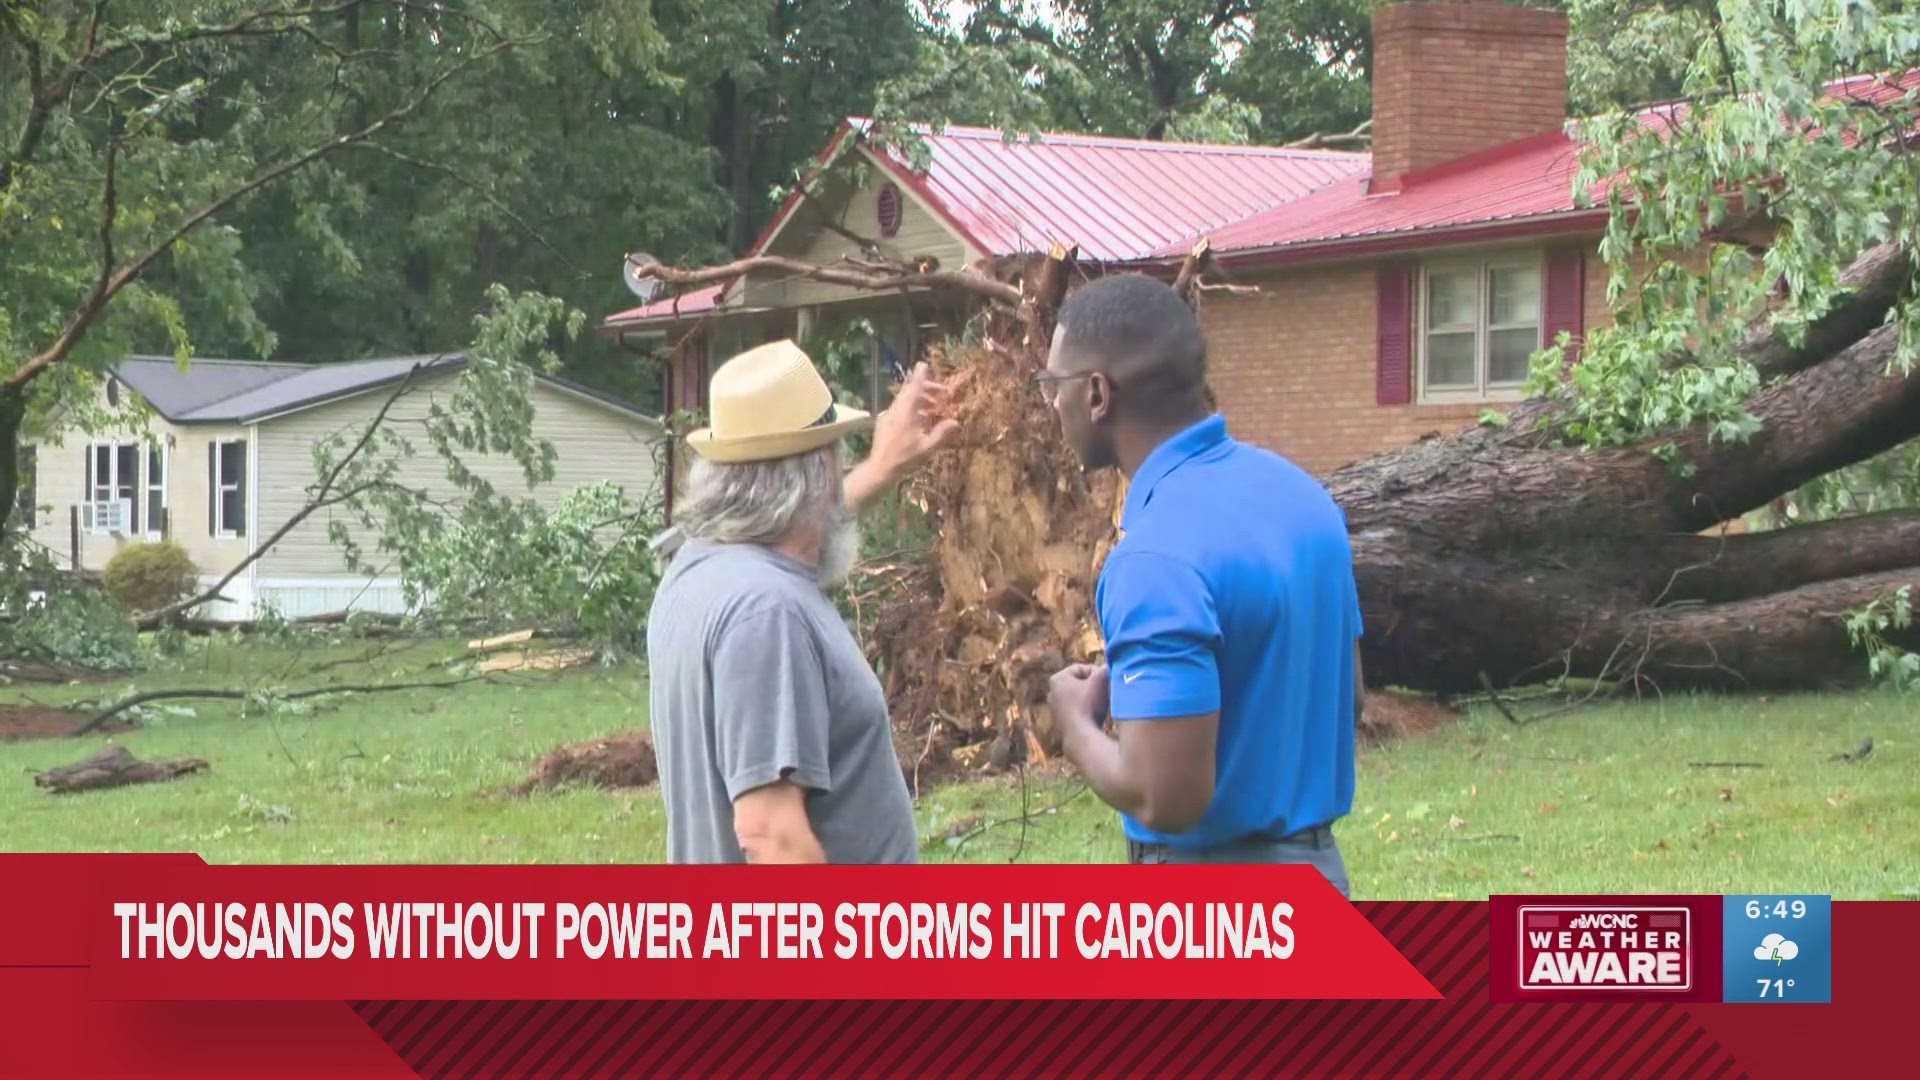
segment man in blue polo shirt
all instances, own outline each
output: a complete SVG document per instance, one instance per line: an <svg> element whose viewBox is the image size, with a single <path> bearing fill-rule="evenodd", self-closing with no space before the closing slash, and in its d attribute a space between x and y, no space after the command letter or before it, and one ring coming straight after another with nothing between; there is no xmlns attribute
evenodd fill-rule
<svg viewBox="0 0 1920 1080"><path fill-rule="evenodd" d="M1233 440L1205 396L1205 346L1192 309L1162 282L1132 275L1105 278L1081 288L1062 307L1046 370L1036 377L1087 468L1119 468L1130 480L1117 542L1101 571L1095 599L1105 643L1105 666L1074 664L1053 676L1049 702L1069 757L1102 799L1122 812L1131 862L1312 863L1345 894L1348 876L1329 826L1353 806L1355 725L1362 692L1357 644L1362 628L1344 516L1320 482L1280 455ZM1110 714L1117 737L1102 728Z"/></svg>

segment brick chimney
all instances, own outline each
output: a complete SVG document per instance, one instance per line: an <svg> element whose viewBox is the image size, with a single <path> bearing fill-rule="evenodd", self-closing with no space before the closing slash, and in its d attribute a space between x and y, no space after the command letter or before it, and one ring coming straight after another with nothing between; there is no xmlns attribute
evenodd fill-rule
<svg viewBox="0 0 1920 1080"><path fill-rule="evenodd" d="M1373 57L1372 192L1398 191L1404 177L1494 146L1560 129L1566 118L1567 83L1566 62L1567 16L1560 11L1520 7L1484 0L1447 2L1405 2L1382 7L1372 15Z"/></svg>

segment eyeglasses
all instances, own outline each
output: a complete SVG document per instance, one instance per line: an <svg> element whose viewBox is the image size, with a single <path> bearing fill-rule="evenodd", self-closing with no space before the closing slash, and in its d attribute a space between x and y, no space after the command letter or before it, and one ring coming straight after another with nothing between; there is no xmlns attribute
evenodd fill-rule
<svg viewBox="0 0 1920 1080"><path fill-rule="evenodd" d="M1056 384L1076 379L1089 378L1098 373L1093 371L1061 374L1042 370L1031 376L1031 383L1046 397L1051 400L1055 392L1053 388Z"/></svg>

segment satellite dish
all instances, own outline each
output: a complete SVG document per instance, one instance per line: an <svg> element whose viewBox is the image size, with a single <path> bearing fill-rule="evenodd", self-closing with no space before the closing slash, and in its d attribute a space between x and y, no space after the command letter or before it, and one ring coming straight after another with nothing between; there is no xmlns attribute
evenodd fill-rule
<svg viewBox="0 0 1920 1080"><path fill-rule="evenodd" d="M658 262L651 256L644 253L634 253L627 256L622 265L622 278L627 288L644 303L651 302L660 291L661 283L658 279L640 275L639 268Z"/></svg>

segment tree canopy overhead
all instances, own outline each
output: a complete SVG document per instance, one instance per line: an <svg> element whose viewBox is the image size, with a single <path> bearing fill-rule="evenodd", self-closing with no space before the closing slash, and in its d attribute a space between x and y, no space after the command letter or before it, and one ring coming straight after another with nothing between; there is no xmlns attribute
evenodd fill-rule
<svg viewBox="0 0 1920 1080"><path fill-rule="evenodd" d="M1336 472L1327 483L1348 514L1367 627L1363 648L1370 682L1467 692L1567 677L1647 691L1693 687L1804 687L1856 681L1871 671L1920 671L1908 597L1920 580L1920 511L1911 507L1732 536L1715 526L1912 447L1920 431L1920 375L1912 367L1920 300L1920 156L1920 14L1851 0L1719 0L1675 9L1632 6L1634 25L1687 31L1656 68L1659 97L1678 89L1690 100L1649 109L1590 43L1583 93L1611 107L1578 126L1586 141L1581 191L1601 190L1610 214L1602 246L1615 325L1590 333L1571 367L1558 341L1533 359L1532 399L1468 430L1393 450ZM1023 438L981 437L921 491L938 533L938 556L911 576L874 637L912 745L994 746L994 757L1046 749L1049 725L1034 688L1059 664L1098 646L1086 620L1102 537L1111 536L1111 495L1078 475L1041 403L1019 388L1041 359L1052 299L1073 253L1064 249L1020 283L979 344L957 343L944 354L965 428ZM1581 0L1574 21L1590 30L1624 5ZM1031 529L976 513L993 505ZM1025 88L1053 89L1042 71Z"/></svg>
<svg viewBox="0 0 1920 1080"><path fill-rule="evenodd" d="M156 0L143 4L0 0L0 512L11 513L16 440L57 405L82 406L102 365L130 350L319 360L457 348L498 297L531 290L596 315L629 302L617 278L622 252L643 249L669 265L725 260L761 228L780 190L846 114L1181 139L1277 141L1349 129L1367 114L1370 0L998 0L960 6L887 0L552 0ZM1872 601L1913 570L1909 511L1824 525L1851 555L1813 559L1802 531L1699 551L1694 531L1781 500L1823 517L1858 508L1855 464L1914 481L1916 321L1915 86L1878 78L1920 57L1920 12L1864 0L1544 0L1571 10L1571 91L1590 146L1583 183L1607 182L1613 210L1605 241L1617 325L1591 335L1570 372L1554 349L1535 359L1534 401L1481 429L1360 463L1330 481L1352 510L1365 573L1425 584L1373 590L1373 656L1376 674L1429 686L1512 680L1553 667L1619 675L1619 642L1641 642L1635 673L1698 682L1755 664L1781 677L1829 677L1845 657L1830 610ZM643 386L637 366L556 334L548 351L590 381ZM1735 642L1756 612L1792 631ZM1480 632L1452 613L1500 616L1514 636ZM977 295L1022 297L1016 282L967 282ZM1690 103L1651 113L1631 107L1679 96ZM1803 664L1774 662L1789 642Z"/></svg>

